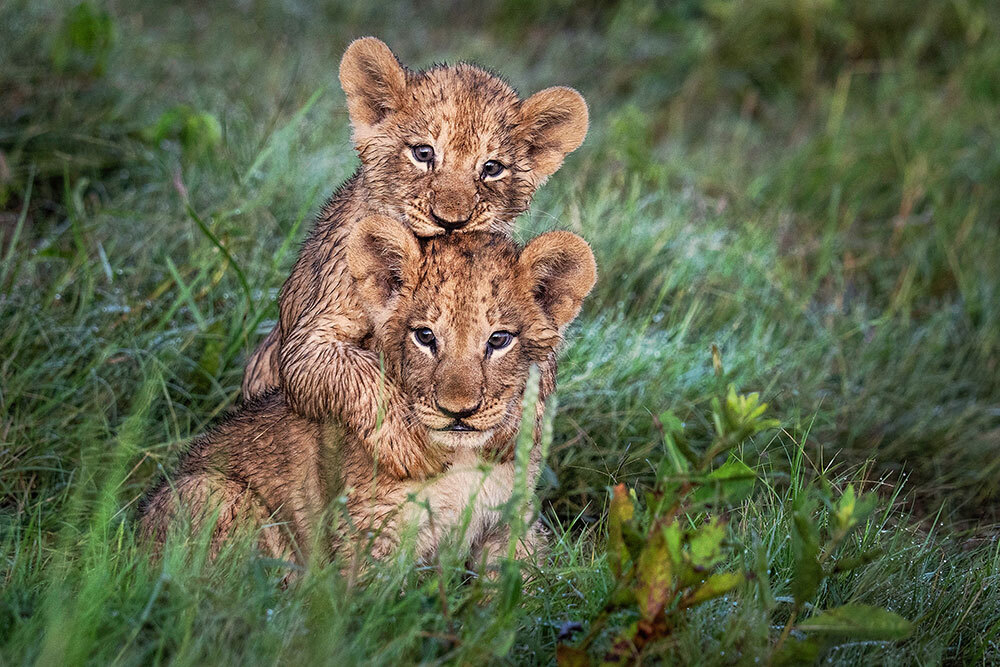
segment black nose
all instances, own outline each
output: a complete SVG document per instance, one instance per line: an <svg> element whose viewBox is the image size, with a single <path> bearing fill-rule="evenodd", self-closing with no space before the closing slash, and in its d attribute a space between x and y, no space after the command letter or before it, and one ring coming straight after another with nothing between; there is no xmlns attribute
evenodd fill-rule
<svg viewBox="0 0 1000 667"><path fill-rule="evenodd" d="M464 419L471 416L479 409L480 405L479 403L471 407L462 409L458 411L450 410L444 407L439 402L436 407L446 417L457 420Z"/></svg>
<svg viewBox="0 0 1000 667"><path fill-rule="evenodd" d="M452 231L460 229L466 225L469 221L471 216L465 218L465 219L453 221L441 217L432 210L431 211L431 215L435 223L439 226L448 231Z"/></svg>

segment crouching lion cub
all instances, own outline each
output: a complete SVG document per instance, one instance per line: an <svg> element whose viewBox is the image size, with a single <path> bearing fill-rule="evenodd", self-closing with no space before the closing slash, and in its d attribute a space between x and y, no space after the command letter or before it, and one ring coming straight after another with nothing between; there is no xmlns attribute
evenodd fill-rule
<svg viewBox="0 0 1000 667"><path fill-rule="evenodd" d="M556 231L539 236L522 249L504 235L480 231L420 240L398 222L382 217L363 220L347 240L347 262L373 330L369 346L383 360L385 377L405 395L406 419L442 452L443 468L426 482L399 477L379 468L379 462L349 425L311 420L294 412L279 391L249 402L240 411L194 441L174 477L151 494L141 516L143 533L161 543L171 520L181 512L191 518L195 529L218 516L213 533L213 552L238 524L259 527L262 552L302 562L311 546L322 542L324 516L334 500L345 495L352 526L377 535L373 548L376 558L396 547L402 530L415 529L419 556L434 554L440 539L466 520L463 544L489 559L508 538L497 508L511 498L514 488L513 444L521 421L521 403L532 363L543 368L535 420L535 439L527 477L533 489L539 467L539 423L545 400L555 388L553 353L597 278L591 249L578 235ZM539 536L532 532L518 555L532 551ZM488 471L478 465L487 458L496 464Z"/></svg>

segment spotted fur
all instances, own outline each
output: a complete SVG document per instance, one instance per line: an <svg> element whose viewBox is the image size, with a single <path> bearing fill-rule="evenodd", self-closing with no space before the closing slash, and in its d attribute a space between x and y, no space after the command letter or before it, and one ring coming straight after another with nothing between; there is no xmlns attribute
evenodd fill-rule
<svg viewBox="0 0 1000 667"><path fill-rule="evenodd" d="M528 480L533 486L541 463L538 439L545 400L554 389L555 351L597 277L592 253L582 238L564 231L544 234L521 249L503 234L480 232L419 240L407 228L392 219L370 218L361 222L345 244L349 272L357 282L360 305L374 324L369 347L384 360L385 379L399 389L412 409L402 417L431 442L438 474L426 481L401 478L370 451L361 437L335 420L315 421L295 413L279 390L247 402L236 414L194 441L174 476L150 495L140 518L144 534L160 544L178 513L190 518L195 529L216 520L212 542L214 554L238 525L258 527L261 549L269 555L303 562L313 548L331 544L323 532L333 500L346 494L350 524L364 533L375 533L374 555L383 556L394 548L405 530L414 530L419 555L430 556L443 538L467 520L464 546L489 558L501 554L508 536L497 509L512 497L515 477L512 448L521 420L521 404L531 364L542 364L541 397L534 416L536 444L530 457ZM512 332L513 340L500 351L486 345L496 331ZM438 345L426 350L413 335L421 327L432 330ZM540 546L537 527L520 547L522 557Z"/></svg>
<svg viewBox="0 0 1000 667"><path fill-rule="evenodd" d="M314 420L334 416L363 439L371 453L379 455L400 476L421 477L433 471L435 463L425 455L431 444L401 417L406 411L393 384L380 391L378 358L364 346L372 333L346 267L345 242L359 221L375 213L405 223L419 238L435 237L448 232L491 231L509 235L515 217L527 209L534 191L583 140L587 130L587 107L582 97L572 89L556 86L521 101L514 90L500 78L474 65L436 66L422 72L403 68L385 44L371 37L352 42L341 62L340 72L361 167L324 206L279 297L279 322L252 355L243 380L243 396L249 399L280 387L293 410ZM430 162L418 162L412 148L421 145L432 146L435 158ZM484 167L488 159L502 163L504 170L499 176L485 176ZM376 414L383 414L385 427L376 432Z"/></svg>

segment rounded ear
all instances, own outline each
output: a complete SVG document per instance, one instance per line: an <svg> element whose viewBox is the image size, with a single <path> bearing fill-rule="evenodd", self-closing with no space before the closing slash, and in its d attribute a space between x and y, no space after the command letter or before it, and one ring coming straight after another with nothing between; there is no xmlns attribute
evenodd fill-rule
<svg viewBox="0 0 1000 667"><path fill-rule="evenodd" d="M593 254L587 242L578 235L565 231L553 231L541 235L529 242L522 252L519 262L527 273L534 297L544 311L554 322L561 332L579 313L583 300L596 283L597 269Z"/></svg>
<svg viewBox="0 0 1000 667"><path fill-rule="evenodd" d="M397 108L402 100L406 85L406 72L387 45L379 39L372 37L365 37L353 41L345 52L340 63L339 76L342 87L346 94L350 120L356 131L362 131L377 123Z"/></svg>
<svg viewBox="0 0 1000 667"><path fill-rule="evenodd" d="M375 313L387 305L397 295L404 285L412 282L421 253L419 245L412 232L397 220L376 214L361 220L348 238L346 244L346 254L348 269L356 282L356 289L365 309Z"/></svg>
<svg viewBox="0 0 1000 667"><path fill-rule="evenodd" d="M587 104L580 93L570 87L552 87L536 93L522 103L519 127L522 138L529 144L529 156L539 183L559 169L565 156L581 145L587 133L589 121Z"/></svg>

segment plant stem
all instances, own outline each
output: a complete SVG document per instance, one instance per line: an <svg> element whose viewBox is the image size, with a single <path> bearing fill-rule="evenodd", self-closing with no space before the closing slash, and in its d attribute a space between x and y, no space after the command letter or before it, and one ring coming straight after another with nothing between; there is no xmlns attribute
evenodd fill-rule
<svg viewBox="0 0 1000 667"><path fill-rule="evenodd" d="M793 607L792 611L779 639L772 650L768 659L768 665L772 663L773 659L789 636L799 612L799 607L797 603Z"/></svg>

